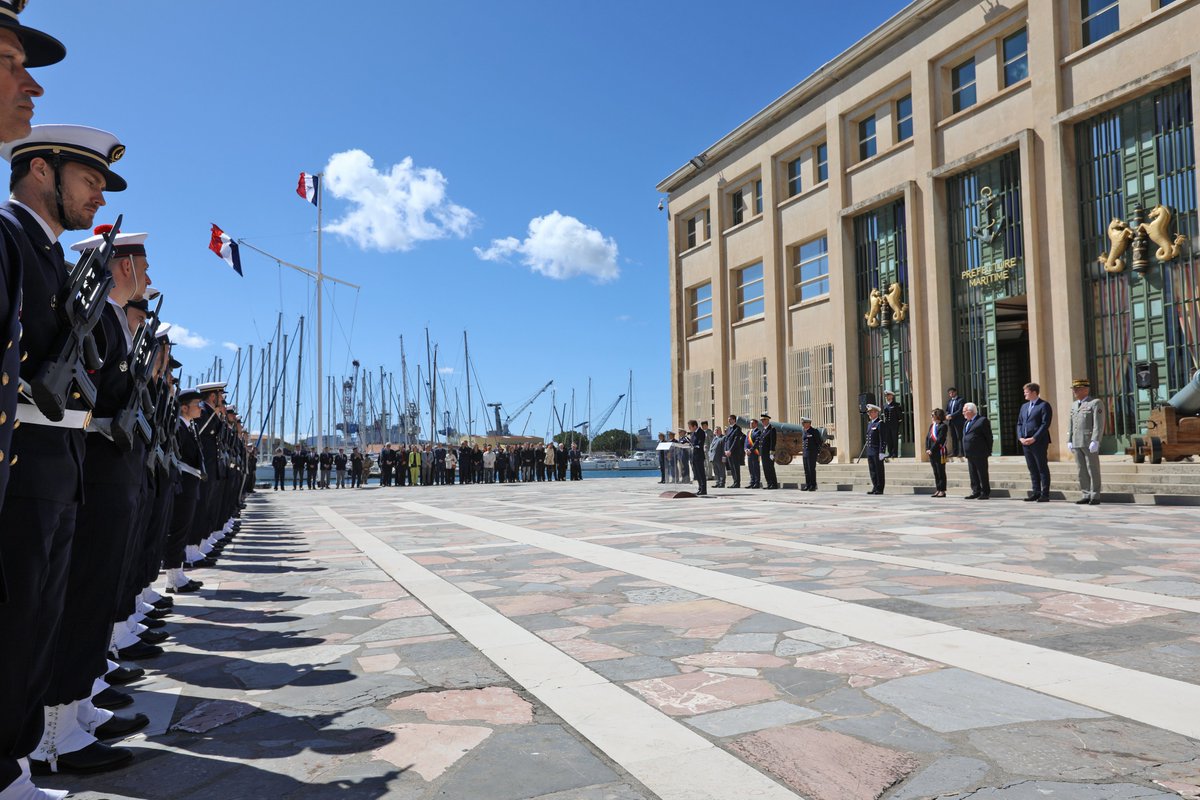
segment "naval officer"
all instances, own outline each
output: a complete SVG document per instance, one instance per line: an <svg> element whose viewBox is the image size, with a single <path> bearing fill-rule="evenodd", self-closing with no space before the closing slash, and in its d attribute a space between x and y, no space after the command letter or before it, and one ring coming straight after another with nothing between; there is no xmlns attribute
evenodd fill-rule
<svg viewBox="0 0 1200 800"><path fill-rule="evenodd" d="M887 454L886 431L880 415L881 411L880 406L869 403L866 407L868 418L865 434L864 454L867 459L872 488L867 494L880 495L884 493L885 483L885 459Z"/></svg>

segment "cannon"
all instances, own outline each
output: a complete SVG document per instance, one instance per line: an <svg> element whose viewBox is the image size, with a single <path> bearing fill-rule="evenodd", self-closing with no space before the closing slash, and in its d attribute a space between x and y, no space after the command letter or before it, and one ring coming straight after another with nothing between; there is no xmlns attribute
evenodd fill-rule
<svg viewBox="0 0 1200 800"><path fill-rule="evenodd" d="M774 462L780 465L785 465L789 464L802 453L802 439L803 429L801 425L790 424L772 420L772 427L776 429L776 446ZM823 465L832 462L837 450L829 441L833 438L826 428L818 428L824 440L817 457L818 463ZM739 416L737 422L748 435L749 431L749 420Z"/></svg>
<svg viewBox="0 0 1200 800"><path fill-rule="evenodd" d="M1146 425L1147 435L1134 438L1130 447L1125 452L1133 457L1135 463L1144 463L1148 457L1152 464L1159 464L1164 460L1177 461L1195 455L1200 455L1200 369L1189 382L1167 401L1152 411Z"/></svg>

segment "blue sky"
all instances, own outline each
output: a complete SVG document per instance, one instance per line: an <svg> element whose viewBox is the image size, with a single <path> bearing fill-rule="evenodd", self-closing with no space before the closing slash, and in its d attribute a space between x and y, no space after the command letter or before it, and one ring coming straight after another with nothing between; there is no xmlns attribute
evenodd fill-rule
<svg viewBox="0 0 1200 800"><path fill-rule="evenodd" d="M315 265L315 211L293 193L299 171L318 172L336 160L341 197L325 196L326 225L342 222L345 235L325 234L324 270L363 289L329 288L326 372L345 376L354 357L377 375L380 366L399 375L399 336L404 335L412 376L425 359L425 327L441 348L446 390L466 404L461 335L468 330L472 359L487 400L514 408L553 378L560 408L576 392L575 420L585 420L588 378L593 382L595 416L634 380L634 422L661 430L670 423L670 395L666 215L658 210L654 184L900 9L903 2L609 3L549 2L295 2L33 0L22 18L65 41L68 60L35 74L47 91L36 107L35 123L74 122L112 130L129 148L118 169L131 184L127 193L110 195L97 223L125 214L125 230L148 231L153 280L166 294L163 318L189 331L193 347L177 350L186 374L198 375L220 357L229 372L236 357L230 345L265 345L281 311L288 330L302 313L314 325L311 282L243 248L243 279L206 249L210 223L296 264ZM549 392L530 408L529 433L545 434L550 420ZM315 400L306 389L300 427L309 428ZM312 370L314 342L305 342L306 373Z"/></svg>

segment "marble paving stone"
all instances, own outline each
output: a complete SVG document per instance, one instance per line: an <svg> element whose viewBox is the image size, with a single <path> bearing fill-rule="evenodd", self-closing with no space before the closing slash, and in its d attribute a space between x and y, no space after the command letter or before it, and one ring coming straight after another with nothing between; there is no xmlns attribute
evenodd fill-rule
<svg viewBox="0 0 1200 800"><path fill-rule="evenodd" d="M394 735L394 740L373 752L373 757L413 771L427 781L434 781L449 767L490 736L492 732L491 728L463 725L399 724L388 728Z"/></svg>
<svg viewBox="0 0 1200 800"><path fill-rule="evenodd" d="M727 737L790 724L820 717L818 712L784 701L772 701L756 705L746 706L692 717L685 720L689 724L715 737Z"/></svg>
<svg viewBox="0 0 1200 800"><path fill-rule="evenodd" d="M584 639L570 639L556 642L556 646L565 653L582 662L588 662L630 658L633 654L617 647Z"/></svg>
<svg viewBox="0 0 1200 800"><path fill-rule="evenodd" d="M731 627L729 632L734 634L755 633L783 633L793 628L796 623L792 620L766 613L757 613L736 623Z"/></svg>
<svg viewBox="0 0 1200 800"><path fill-rule="evenodd" d="M766 653L773 652L778 637L771 633L741 633L728 635L713 645L713 650L720 652L761 652Z"/></svg>
<svg viewBox="0 0 1200 800"><path fill-rule="evenodd" d="M514 725L531 723L533 715L533 706L508 687L488 687L475 690L453 690L442 692L413 694L393 701L387 707L391 710L419 710L432 722L476 720L495 725Z"/></svg>
<svg viewBox="0 0 1200 800"><path fill-rule="evenodd" d="M852 689L839 689L814 700L808 704L813 708L822 711L831 716L840 717L860 716L872 714L879 710L880 706L867 697L860 691Z"/></svg>
<svg viewBox="0 0 1200 800"><path fill-rule="evenodd" d="M504 683L506 678L492 663L482 656L473 654L466 657L421 662L410 665L417 673L420 679L430 686L457 689L478 688Z"/></svg>
<svg viewBox="0 0 1200 800"><path fill-rule="evenodd" d="M640 589L625 591L624 593L630 603L642 605L668 603L701 599L701 596L689 591L672 587Z"/></svg>
<svg viewBox="0 0 1200 800"><path fill-rule="evenodd" d="M964 608L1027 605L1033 603L1028 597L1011 592L1003 591L981 591L979 592L963 592L909 595L906 599L912 602L924 604L941 608Z"/></svg>
<svg viewBox="0 0 1200 800"><path fill-rule="evenodd" d="M899 789L890 796L888 800L926 800L947 795L974 787L988 774L990 768L987 763L973 758L958 756L948 756L938 760L906 780ZM1036 800L1052 800L1053 799L1040 797Z"/></svg>
<svg viewBox="0 0 1200 800"><path fill-rule="evenodd" d="M594 661L589 663L589 668L612 681L625 681L664 677L679 674L679 669L671 661L651 656L633 656L612 660Z"/></svg>
<svg viewBox="0 0 1200 800"><path fill-rule="evenodd" d="M716 675L701 670L700 672L633 682L626 685L655 706L671 716L690 716L713 711L720 711L739 705L754 703L775 698L777 691L770 683L757 679Z"/></svg>
<svg viewBox="0 0 1200 800"><path fill-rule="evenodd" d="M814 644L810 642L792 639L784 639L777 644L774 651L775 655L780 656L792 656L805 654L819 651L823 649L820 645Z"/></svg>
<svg viewBox="0 0 1200 800"><path fill-rule="evenodd" d="M1141 582L1137 584L1137 590L1180 597L1200 597L1200 582L1159 580Z"/></svg>
<svg viewBox="0 0 1200 800"><path fill-rule="evenodd" d="M751 734L735 741L730 748L752 763L772 774L810 800L875 800L887 789L900 781L918 767L920 762L912 755L869 744L839 733L823 731L810 727L787 726Z"/></svg>
<svg viewBox="0 0 1200 800"><path fill-rule="evenodd" d="M852 646L855 642L848 637L838 633L812 627L784 631L783 635L789 638L805 641L830 649Z"/></svg>
<svg viewBox="0 0 1200 800"><path fill-rule="evenodd" d="M951 749L951 743L931 732L897 715L886 712L870 715L823 722L822 727L855 736L881 745L918 752L938 752Z"/></svg>
<svg viewBox="0 0 1200 800"><path fill-rule="evenodd" d="M719 667L773 668L785 666L790 662L776 656L759 653L716 652L683 656L675 659L675 663L705 668Z"/></svg>
<svg viewBox="0 0 1200 800"><path fill-rule="evenodd" d="M398 667L400 663L400 657L393 653L384 653L378 655L362 656L357 659L358 663L363 670L367 672L388 672Z"/></svg>
<svg viewBox="0 0 1200 800"><path fill-rule="evenodd" d="M794 663L797 667L871 678L885 679L918 674L940 669L939 664L875 645L857 645L798 657Z"/></svg>
<svg viewBox="0 0 1200 800"><path fill-rule="evenodd" d="M171 729L198 734L205 733L218 727L241 719L257 712L261 706L256 703L225 700L207 700L199 703L181 719L173 725Z"/></svg>
<svg viewBox="0 0 1200 800"><path fill-rule="evenodd" d="M570 792L583 787L616 782L619 777L596 756L563 728L556 725L534 725L516 729L496 732L472 754L472 758L439 785L438 792L444 798L476 798L490 800L519 800L549 794Z"/></svg>
<svg viewBox="0 0 1200 800"><path fill-rule="evenodd" d="M515 617L542 613L559 611L574 606L575 602L566 597L541 594L532 594L528 595L492 596L484 598L485 602L507 616Z"/></svg>
<svg viewBox="0 0 1200 800"><path fill-rule="evenodd" d="M776 669L766 669L760 673L762 678L767 680L787 694L806 703L811 698L831 690L846 688L847 678L838 674L794 667L783 667Z"/></svg>
<svg viewBox="0 0 1200 800"><path fill-rule="evenodd" d="M968 794L945 795L945 800L992 800L1179 800L1179 796L1173 792L1169 793L1137 785L1125 783L1112 783L1094 784L1028 780L1007 784L1003 786L982 788Z"/></svg>
<svg viewBox="0 0 1200 800"><path fill-rule="evenodd" d="M1027 725L971 731L969 741L979 752L1010 773L1032 775L1048 779L1075 780L1107 780L1115 776L1140 777L1148 767L1156 766L1155 773L1170 778L1200 778L1200 755L1193 740L1118 718L1072 722L1056 726Z"/></svg>
<svg viewBox="0 0 1200 800"><path fill-rule="evenodd" d="M569 626L567 627L544 629L537 630L538 635L543 639L550 642L561 642L576 638L588 632L590 629L585 626Z"/></svg>
<svg viewBox="0 0 1200 800"><path fill-rule="evenodd" d="M1170 610L1139 604L1077 594L1058 594L1040 601L1038 611L1053 616L1111 625L1120 625L1145 619L1175 613Z"/></svg>
<svg viewBox="0 0 1200 800"><path fill-rule="evenodd" d="M292 613L308 616L342 612L354 609L358 609L380 604L375 600L344 600L336 601L330 600L328 601L312 601L301 604L291 609Z"/></svg>
<svg viewBox="0 0 1200 800"><path fill-rule="evenodd" d="M1105 717L1101 712L958 669L945 669L934 672L901 678L867 689L868 695L894 707L919 723L938 732L948 732L1030 721Z"/></svg>
<svg viewBox="0 0 1200 800"><path fill-rule="evenodd" d="M619 623L637 623L657 625L675 629L688 629L725 624L731 625L755 613L751 610L717 600L705 599L692 601L629 607L619 610L613 617L613 621Z"/></svg>
<svg viewBox="0 0 1200 800"><path fill-rule="evenodd" d="M373 642L377 641L447 633L447 629L432 616L424 616L391 620L379 625L367 632L359 635L350 640L353 643Z"/></svg>
<svg viewBox="0 0 1200 800"><path fill-rule="evenodd" d="M423 616L428 614L428 610L416 600L411 598L407 598L394 602L385 604L378 610L373 612L369 615L371 619L384 620Z"/></svg>

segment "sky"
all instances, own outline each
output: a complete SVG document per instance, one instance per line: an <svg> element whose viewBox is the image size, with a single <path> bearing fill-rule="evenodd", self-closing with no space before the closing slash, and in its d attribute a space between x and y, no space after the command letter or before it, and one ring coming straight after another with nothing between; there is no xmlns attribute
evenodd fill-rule
<svg viewBox="0 0 1200 800"><path fill-rule="evenodd" d="M667 214L659 210L655 184L904 7L894 0L715 2L531 2L360 0L338 3L298 0L31 0L21 19L59 37L69 49L66 61L34 72L47 92L37 102L34 123L80 123L113 131L128 149L115 169L130 182L127 192L109 194L96 225L125 214L124 231L146 231L152 281L164 292L163 320L172 323L184 379L204 375L217 358L246 410L249 346L255 349L255 376L279 314L291 340L301 314L306 317L301 433L315 426L315 298L312 281L243 246L243 278L207 249L211 224L288 262L315 268L317 211L295 194L299 172L325 172L323 271L362 289L325 284L325 371L340 383L356 358L364 370L393 372L399 396L402 336L413 394L419 367L427 380L425 333L438 348L441 381L466 426L465 330L470 344L475 433L484 432L482 400L514 410L551 379L558 407L567 406L567 426L586 420L589 378L595 418L633 382L633 423L657 431L684 422L671 419ZM511 424L538 436L552 428L549 391ZM290 421L295 419L295 370L287 388ZM630 418L623 400L605 429Z"/></svg>

